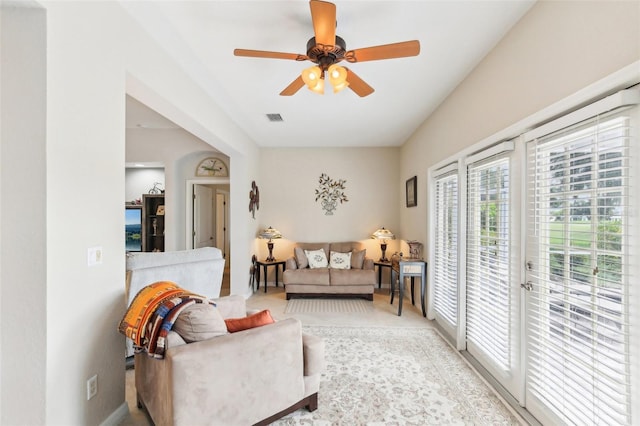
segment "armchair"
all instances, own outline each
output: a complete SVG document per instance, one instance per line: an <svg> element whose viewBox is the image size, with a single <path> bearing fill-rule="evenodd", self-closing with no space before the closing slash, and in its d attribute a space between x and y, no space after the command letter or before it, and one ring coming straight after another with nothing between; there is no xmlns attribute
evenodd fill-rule
<svg viewBox="0 0 640 426"><path fill-rule="evenodd" d="M321 373L324 368L324 341L317 337L303 334L299 320L289 318L275 323L188 344L174 331L169 332L164 359L154 359L143 353L135 354L135 380L139 408L146 408L155 425L236 425L269 424L278 418L305 406L311 411L317 409L317 396ZM216 299L217 308L224 319L241 317L247 315L244 297L235 295Z"/></svg>

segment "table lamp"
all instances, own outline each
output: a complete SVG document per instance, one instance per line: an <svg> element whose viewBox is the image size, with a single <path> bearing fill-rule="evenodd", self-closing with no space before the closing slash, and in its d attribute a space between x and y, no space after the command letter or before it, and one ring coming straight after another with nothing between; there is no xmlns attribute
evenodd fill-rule
<svg viewBox="0 0 640 426"><path fill-rule="evenodd" d="M387 240L391 239L395 239L395 235L390 231L382 227L374 232L371 236L371 238L380 240L382 244L380 244L382 255L379 261L382 262L386 262L390 261L386 258L385 254L387 247Z"/></svg>
<svg viewBox="0 0 640 426"><path fill-rule="evenodd" d="M270 226L264 230L258 235L264 239L268 239L267 246L269 251L269 255L266 259L267 262L272 262L276 260L273 256L272 252L274 245L271 239L277 239L282 238L282 234L278 230L273 228Z"/></svg>

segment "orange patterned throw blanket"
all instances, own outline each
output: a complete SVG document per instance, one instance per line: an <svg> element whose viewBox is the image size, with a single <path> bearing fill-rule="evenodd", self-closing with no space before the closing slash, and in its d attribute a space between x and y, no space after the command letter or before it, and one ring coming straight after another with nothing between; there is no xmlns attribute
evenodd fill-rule
<svg viewBox="0 0 640 426"><path fill-rule="evenodd" d="M133 300L119 325L118 330L133 341L134 348L139 352L146 351L149 356L160 359L164 357L166 337L177 317L185 308L196 303L209 303L215 306L214 302L203 296L197 295L179 287L176 283L168 281L161 281L149 285L140 290Z"/></svg>

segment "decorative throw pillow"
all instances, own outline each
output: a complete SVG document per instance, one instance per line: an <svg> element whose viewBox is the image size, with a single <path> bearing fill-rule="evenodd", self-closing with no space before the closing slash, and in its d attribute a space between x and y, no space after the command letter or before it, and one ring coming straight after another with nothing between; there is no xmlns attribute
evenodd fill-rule
<svg viewBox="0 0 640 426"><path fill-rule="evenodd" d="M198 303L184 309L176 319L172 329L177 333L188 343L205 340L222 335L227 334L227 329L224 320L216 307L208 303Z"/></svg>
<svg viewBox="0 0 640 426"><path fill-rule="evenodd" d="M357 251L353 251L351 257L351 268L356 269L362 269L363 267L364 261L366 254L366 249L365 249Z"/></svg>
<svg viewBox="0 0 640 426"><path fill-rule="evenodd" d="M248 329L270 324L275 322L271 315L269 310L264 310L255 314L240 318L235 318L225 319L224 321L226 324L227 330L231 333L233 333Z"/></svg>
<svg viewBox="0 0 640 426"><path fill-rule="evenodd" d="M308 260L310 268L323 268L328 266L328 261L324 249L320 249L312 251L304 250Z"/></svg>
<svg viewBox="0 0 640 426"><path fill-rule="evenodd" d="M303 249L299 247L295 247L294 250L294 254L298 268L299 269L303 269L308 267L309 265L308 259Z"/></svg>
<svg viewBox="0 0 640 426"><path fill-rule="evenodd" d="M352 254L351 252L345 253L336 252L332 251L330 254L330 260L329 267L336 269L351 269L351 258Z"/></svg>

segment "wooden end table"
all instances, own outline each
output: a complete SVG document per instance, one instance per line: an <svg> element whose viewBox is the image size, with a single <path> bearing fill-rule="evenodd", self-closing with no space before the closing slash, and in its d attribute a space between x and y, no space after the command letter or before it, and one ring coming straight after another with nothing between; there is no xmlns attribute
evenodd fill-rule
<svg viewBox="0 0 640 426"><path fill-rule="evenodd" d="M277 261L279 260L270 261L262 260L256 260L257 268L257 290L259 290L261 274L261 267L264 273L264 292L267 293L267 285L268 267L273 266L275 267L275 282L276 288L278 285L279 266L282 265L283 274L286 268L286 260Z"/></svg>
<svg viewBox="0 0 640 426"><path fill-rule="evenodd" d="M382 270L384 268L390 268L391 270L392 264L390 261L382 261L378 260L380 261L374 261L374 265L378 267L378 283L379 289L381 288Z"/></svg>
<svg viewBox="0 0 640 426"><path fill-rule="evenodd" d="M425 299L424 298L426 290L426 282L427 262L421 259L401 259L397 263L393 264L391 272L391 304L393 303L395 290L395 275L398 274L399 292L399 299L398 316L401 316L404 293L404 277L411 277L411 282L412 304L415 304L413 295L414 277L421 277L421 290L420 294L421 298L421 305L423 317L426 317Z"/></svg>

